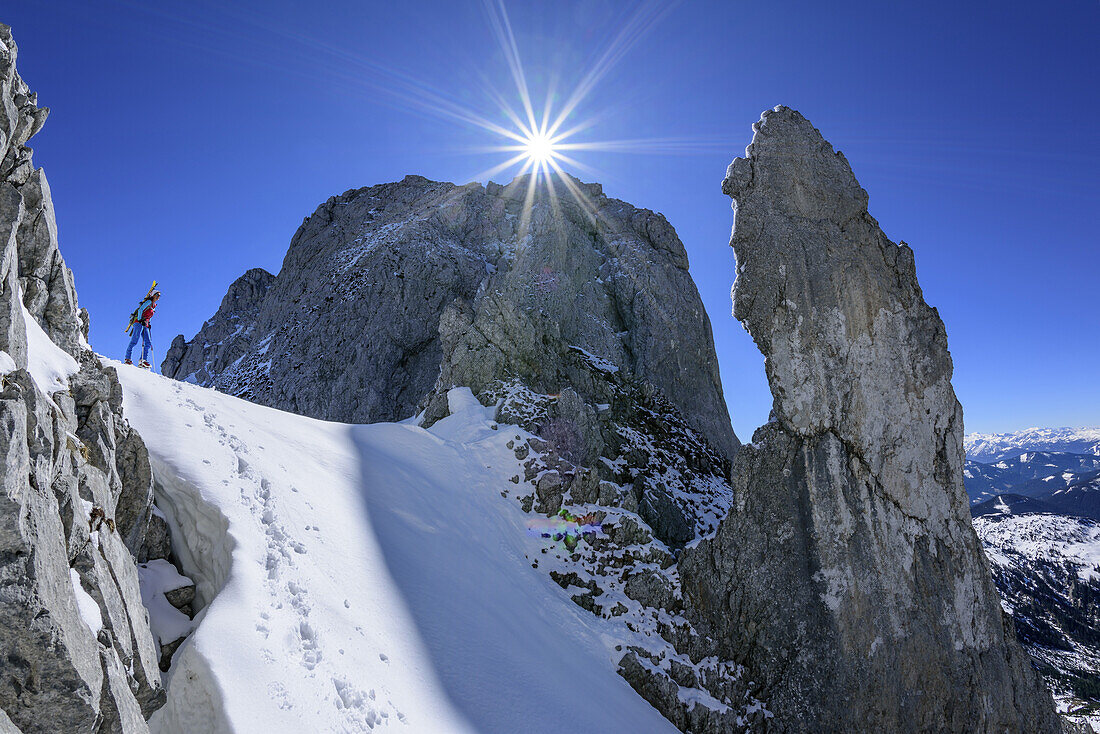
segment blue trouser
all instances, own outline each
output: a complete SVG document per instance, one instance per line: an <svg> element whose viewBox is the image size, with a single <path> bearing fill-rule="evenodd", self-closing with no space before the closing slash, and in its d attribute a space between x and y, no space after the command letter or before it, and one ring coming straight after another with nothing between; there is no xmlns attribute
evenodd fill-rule
<svg viewBox="0 0 1100 734"><path fill-rule="evenodd" d="M127 349L125 359L131 360L133 350L137 343L140 337L143 341L142 360L148 361L152 345L149 328L139 322L133 325L131 339Z"/></svg>

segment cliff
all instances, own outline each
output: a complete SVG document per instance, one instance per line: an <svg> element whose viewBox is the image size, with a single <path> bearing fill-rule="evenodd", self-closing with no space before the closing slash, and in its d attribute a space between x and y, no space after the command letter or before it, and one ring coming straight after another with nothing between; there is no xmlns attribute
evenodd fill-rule
<svg viewBox="0 0 1100 734"><path fill-rule="evenodd" d="M1010 618L1002 611L987 562L970 521L963 484L962 411L951 386L952 367L943 321L925 301L917 281L912 249L889 241L867 210L868 198L845 161L804 117L786 107L764 112L745 156L731 163L722 189L734 199L735 225L731 243L738 259L733 308L762 351L774 400L773 417L740 452L733 468L734 504L715 536L685 553L679 564L691 618L720 641L722 652L746 665L755 695L769 702L779 731L885 731L1054 732L1059 726L1050 695L1015 639Z"/></svg>
<svg viewBox="0 0 1100 734"><path fill-rule="evenodd" d="M140 593L135 554L144 558L168 556L167 536L153 518L153 483L146 446L122 415L122 391L113 369L104 366L86 344L88 313L79 308L72 275L60 253L50 188L42 170L34 168L27 140L41 128L48 114L15 70L17 47L7 26L0 26L0 436L0 730L25 732L148 732L145 720L164 700L156 648Z"/></svg>

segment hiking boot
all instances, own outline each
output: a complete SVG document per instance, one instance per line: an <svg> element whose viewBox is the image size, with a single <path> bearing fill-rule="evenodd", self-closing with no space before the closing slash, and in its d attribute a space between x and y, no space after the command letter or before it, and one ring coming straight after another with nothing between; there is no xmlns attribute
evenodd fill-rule
<svg viewBox="0 0 1100 734"><path fill-rule="evenodd" d="M124 362L124 364L129 365L133 365L133 363L131 359L125 359Z"/></svg>
<svg viewBox="0 0 1100 734"><path fill-rule="evenodd" d="M140 360L138 364L139 368L148 369L152 366L151 365L148 361L144 360Z"/></svg>

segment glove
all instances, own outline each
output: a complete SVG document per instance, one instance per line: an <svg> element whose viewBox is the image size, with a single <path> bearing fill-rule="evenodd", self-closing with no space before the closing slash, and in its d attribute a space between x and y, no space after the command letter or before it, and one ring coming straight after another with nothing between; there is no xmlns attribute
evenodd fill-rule
<svg viewBox="0 0 1100 734"><path fill-rule="evenodd" d="M140 322L147 328L151 328L150 320L149 319L145 319Z"/></svg>

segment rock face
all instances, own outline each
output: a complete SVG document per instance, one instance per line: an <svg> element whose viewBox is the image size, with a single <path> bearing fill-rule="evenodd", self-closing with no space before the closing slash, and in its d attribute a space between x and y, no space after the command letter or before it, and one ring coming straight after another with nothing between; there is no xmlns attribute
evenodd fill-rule
<svg viewBox="0 0 1100 734"><path fill-rule="evenodd" d="M674 554L715 530L730 505L729 462L738 447L722 395L709 321L690 275L684 247L664 217L603 196L601 187L566 178L459 187L409 176L401 182L347 192L324 203L295 235L278 277L252 270L233 285L222 306L190 343L178 337L162 368L165 374L211 386L272 406L323 418L347 421L395 420L417 414L425 426L449 414L454 387L469 387L483 405L498 405L497 420L527 429L534 437L515 436L512 442L523 469L500 494L558 527L532 565L549 574L584 610L620 625L620 672L640 694L685 731L721 731L763 718L761 702L748 696L739 665L719 656L714 642L698 634L684 617ZM576 531L587 523L601 526L599 536Z"/></svg>
<svg viewBox="0 0 1100 734"><path fill-rule="evenodd" d="M267 291L275 277L262 268L255 268L248 271L232 284L214 316L204 324L200 334L202 341L197 338L189 345L180 334L173 340L163 363L166 369L170 367L172 375L187 376L201 384L206 384L216 376L224 373L234 365L226 361L235 349L221 349L222 345L232 342L239 350L251 346L250 338L254 332L255 322Z"/></svg>
<svg viewBox="0 0 1100 734"><path fill-rule="evenodd" d="M732 456L738 446L722 396L709 322L688 272L684 247L664 217L603 196L601 187L558 178L555 196L526 177L507 186L453 185L410 176L400 182L349 191L324 203L295 233L278 277L253 269L234 284L217 313L189 343L178 336L162 366L163 374L194 381L274 407L324 419L359 423L410 417L440 379L480 387L505 374L522 374L536 389L562 383L556 350L574 347L657 387L724 456ZM465 323L476 310L500 328L475 340Z"/></svg>
<svg viewBox="0 0 1100 734"><path fill-rule="evenodd" d="M746 665L756 695L769 704L775 729L785 731L911 731L1054 732L1059 727L1050 696L1015 639L1010 619L1002 612L987 563L970 522L963 485L962 414L950 383L952 367L942 320L923 300L909 246L891 243L867 211L867 197L844 158L798 112L781 107L763 114L745 156L731 163L722 189L734 199L735 225L732 243L738 261L733 309L766 357L766 371L774 398L773 417L739 453L733 469L734 504L715 537L682 554L679 566L690 617L719 640L723 654Z"/></svg>
<svg viewBox="0 0 1100 734"><path fill-rule="evenodd" d="M0 23L0 351L0 662L0 730L28 732L148 732L145 718L164 701L156 652L140 593L133 555L143 545L152 505L152 477L144 442L122 417L122 392L113 370L104 367L86 345L87 313L78 307L72 274L59 253L51 192L41 169L34 169L26 141L42 126L48 110L40 107L15 69L17 48L8 27ZM64 374L51 378L51 363Z"/></svg>

